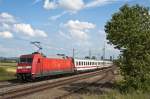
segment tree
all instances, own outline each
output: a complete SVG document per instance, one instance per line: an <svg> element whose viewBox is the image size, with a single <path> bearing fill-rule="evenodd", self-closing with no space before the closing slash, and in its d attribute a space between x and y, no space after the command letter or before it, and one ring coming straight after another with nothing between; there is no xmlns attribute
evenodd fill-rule
<svg viewBox="0 0 150 99"><path fill-rule="evenodd" d="M136 90L142 89L143 90L149 90L150 82L150 20L149 9L145 7L137 5L131 6L127 5L122 6L117 13L113 14L112 18L110 21L109 20L105 26L105 31L107 34L107 38L109 41L109 43L115 45L115 48L119 49L121 52L121 58L118 64L120 68L121 72L121 73L124 77L124 82L126 87L128 88L132 88Z"/></svg>

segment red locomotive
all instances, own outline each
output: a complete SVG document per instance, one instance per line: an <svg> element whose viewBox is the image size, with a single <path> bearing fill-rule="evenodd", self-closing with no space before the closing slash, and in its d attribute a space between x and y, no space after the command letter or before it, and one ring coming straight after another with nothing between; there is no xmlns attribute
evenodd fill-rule
<svg viewBox="0 0 150 99"><path fill-rule="evenodd" d="M63 57L48 58L37 52L34 52L36 53L25 55L21 55L20 57L20 61L18 62L17 71L17 78L23 80L33 79L39 77L54 75L68 73L72 73L80 71L84 71L97 69L105 67L108 67L112 65L112 62L108 61L95 60L89 59L73 59L75 58L65 56Z"/></svg>
<svg viewBox="0 0 150 99"><path fill-rule="evenodd" d="M18 64L17 71L17 78L24 80L28 79L32 79L33 78L45 76L52 75L60 74L65 73L70 73L74 71L74 67L73 60L71 57L53 58L47 58L41 54L39 53L32 53L34 54L24 55L20 56L20 60Z"/></svg>

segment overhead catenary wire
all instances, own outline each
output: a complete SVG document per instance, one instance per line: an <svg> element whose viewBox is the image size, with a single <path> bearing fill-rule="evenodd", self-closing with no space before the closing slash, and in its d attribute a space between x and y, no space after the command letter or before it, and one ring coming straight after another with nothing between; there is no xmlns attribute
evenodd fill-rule
<svg viewBox="0 0 150 99"><path fill-rule="evenodd" d="M55 50L60 51L66 51L70 53L70 56L72 52L72 57L76 57L81 55L78 55L81 53L88 52L90 57L91 57L91 52L92 50L93 52L94 50L93 56L95 52L95 54L99 54L100 56L100 53L98 52L97 53L94 51L99 51L102 49L103 51L102 52L103 59L105 56L105 51L104 50L106 50L105 46L106 46L104 43L104 48L99 49L100 48L94 48L96 49L92 48L93 49L89 48L91 49L86 49L82 50L84 49L70 48L66 48L56 47L49 44L45 43L41 41L40 42L42 46L43 44L43 49ZM15 40L23 41L28 43L32 42L34 42L28 39L22 38L14 37Z"/></svg>

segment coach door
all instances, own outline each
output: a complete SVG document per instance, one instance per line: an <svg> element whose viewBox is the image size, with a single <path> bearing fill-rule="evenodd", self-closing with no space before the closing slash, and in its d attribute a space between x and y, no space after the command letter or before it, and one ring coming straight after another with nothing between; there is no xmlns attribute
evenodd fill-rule
<svg viewBox="0 0 150 99"><path fill-rule="evenodd" d="M39 73L41 77L43 74L43 67L42 62L42 58L39 58L37 62L38 73Z"/></svg>

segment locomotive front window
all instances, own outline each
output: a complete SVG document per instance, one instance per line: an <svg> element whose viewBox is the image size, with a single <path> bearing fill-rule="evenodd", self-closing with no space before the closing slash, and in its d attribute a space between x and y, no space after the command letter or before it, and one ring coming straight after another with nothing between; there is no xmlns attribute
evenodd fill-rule
<svg viewBox="0 0 150 99"><path fill-rule="evenodd" d="M34 58L20 58L20 63L32 63L33 59Z"/></svg>
<svg viewBox="0 0 150 99"><path fill-rule="evenodd" d="M23 63L21 62L26 62L26 58L20 58L20 62Z"/></svg>
<svg viewBox="0 0 150 99"><path fill-rule="evenodd" d="M27 62L30 63L32 63L33 59L31 58L27 58Z"/></svg>

